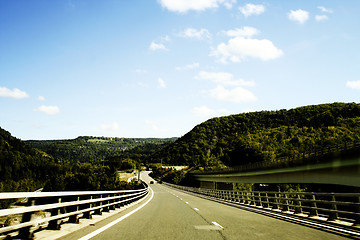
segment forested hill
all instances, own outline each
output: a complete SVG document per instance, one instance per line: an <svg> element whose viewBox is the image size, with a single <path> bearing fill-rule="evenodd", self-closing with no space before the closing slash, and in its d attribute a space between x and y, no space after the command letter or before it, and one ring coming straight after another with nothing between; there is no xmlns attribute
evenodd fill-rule
<svg viewBox="0 0 360 240"><path fill-rule="evenodd" d="M136 182L128 183L120 181L115 173L116 169L105 166L93 165L89 163L67 163L55 158L40 150L33 148L28 144L14 137L4 129L0 128L0 192L25 191L33 191L40 188L44 188L44 191L61 191L84 190L110 190L130 188L135 188L139 186ZM0 208L7 206L4 202L0 201Z"/></svg>
<svg viewBox="0 0 360 240"><path fill-rule="evenodd" d="M85 163L100 164L115 157L118 159L124 159L129 158L137 161L146 159L147 156L157 151L169 143L174 141L178 138L126 138L98 137L82 136L75 139L63 140L33 140L25 141L33 147L41 150L52 156L61 162L74 163Z"/></svg>
<svg viewBox="0 0 360 240"><path fill-rule="evenodd" d="M53 158L44 153L34 149L20 140L14 137L4 129L0 128L0 192L7 191L32 191L44 186L44 181L56 171L55 162Z"/></svg>
<svg viewBox="0 0 360 240"><path fill-rule="evenodd" d="M253 112L221 117L213 118L199 125L178 140L151 156L168 164L198 166L207 168L216 167L235 166L257 161L271 161L297 153L310 152L315 148L349 141L360 140L360 104L352 103L334 103L308 106L287 110Z"/></svg>

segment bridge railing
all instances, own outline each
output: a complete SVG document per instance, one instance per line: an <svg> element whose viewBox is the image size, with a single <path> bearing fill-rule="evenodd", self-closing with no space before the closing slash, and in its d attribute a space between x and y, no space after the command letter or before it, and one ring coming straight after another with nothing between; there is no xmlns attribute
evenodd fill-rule
<svg viewBox="0 0 360 240"><path fill-rule="evenodd" d="M101 214L129 204L146 196L149 190L147 184L143 183L144 188L136 190L104 191L90 191L68 192L22 192L0 193L0 200L18 201L20 199L26 199L25 207L17 204L8 209L0 209L0 219L7 219L13 223L0 226L0 238L9 235L17 235L17 239L30 239L34 236L34 231L44 228L58 230L60 230L62 222L79 223L79 218L86 218L91 219L93 214Z"/></svg>
<svg viewBox="0 0 360 240"><path fill-rule="evenodd" d="M303 217L308 217L326 221L341 221L353 226L360 225L360 193L328 193L306 192L282 192L260 191L246 191L209 189L189 187L165 183L163 183L169 186L220 200L242 205L265 209L271 211L284 212L282 213L296 215Z"/></svg>
<svg viewBox="0 0 360 240"><path fill-rule="evenodd" d="M261 169L284 168L284 167L299 166L309 163L313 164L320 162L327 162L334 157L330 155L345 154L352 154L355 152L358 154L360 150L360 141L349 141L339 144L335 144L327 146L323 146L306 152L298 152L294 151L291 155L284 157L274 158L276 159L262 161L258 162L254 162L238 166L216 169L208 170L204 171L196 170L191 171L191 173L199 175L204 174L216 174L238 172L256 170Z"/></svg>

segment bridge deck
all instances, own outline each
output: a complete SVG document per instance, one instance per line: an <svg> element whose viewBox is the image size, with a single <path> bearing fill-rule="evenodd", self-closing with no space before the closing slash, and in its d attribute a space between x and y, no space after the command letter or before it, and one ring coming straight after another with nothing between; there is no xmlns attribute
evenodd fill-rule
<svg viewBox="0 0 360 240"><path fill-rule="evenodd" d="M207 200L179 191L175 190L159 184L151 184L154 194L153 199L139 211L90 239L203 239L300 239L346 239L345 237L336 235L326 232L254 213ZM61 239L68 240L78 239L94 231L99 227L106 225L106 221L70 234ZM119 218L131 209L111 217L113 218ZM143 176L146 181L150 181L150 178Z"/></svg>

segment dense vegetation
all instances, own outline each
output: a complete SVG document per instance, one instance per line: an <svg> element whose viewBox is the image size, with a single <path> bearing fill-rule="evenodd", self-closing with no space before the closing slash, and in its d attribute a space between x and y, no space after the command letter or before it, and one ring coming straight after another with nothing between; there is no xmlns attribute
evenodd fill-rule
<svg viewBox="0 0 360 240"><path fill-rule="evenodd" d="M210 168L242 165L248 163L260 161L276 161L281 158L300 153L316 151L317 148L334 144L360 140L360 104L350 103L333 103L301 107L289 110L253 112L211 119L197 126L191 131L171 144L154 154L152 158L162 159L164 163Z"/></svg>
<svg viewBox="0 0 360 240"><path fill-rule="evenodd" d="M37 149L33 148L26 143L14 137L8 132L0 127L0 192L17 191L33 191L40 188L44 188L44 191L81 190L106 190L121 189L137 187L135 183L128 184L124 182L119 182L116 175L115 170L107 166L94 165L89 163L65 163L60 161L44 152Z"/></svg>
<svg viewBox="0 0 360 240"><path fill-rule="evenodd" d="M75 139L65 140L31 140L26 142L31 145L31 146L49 154L60 162L65 163L89 163L97 165L105 165L109 164L113 165L115 160L117 166L119 161L126 159L132 159L138 162L144 162L148 161L148 156L154 153L167 144L176 140L176 138L168 138L164 139L156 138L121 138L99 137L93 137L83 136Z"/></svg>
<svg viewBox="0 0 360 240"><path fill-rule="evenodd" d="M31 191L44 186L43 182L47 179L48 175L53 175L56 171L56 165L54 159L46 154L36 150L25 144L20 140L12 137L10 133L0 128L0 192L7 191Z"/></svg>

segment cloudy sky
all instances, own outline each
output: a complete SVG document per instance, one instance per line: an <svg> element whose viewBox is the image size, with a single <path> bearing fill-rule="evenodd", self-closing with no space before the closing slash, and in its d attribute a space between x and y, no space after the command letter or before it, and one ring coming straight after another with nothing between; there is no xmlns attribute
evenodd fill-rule
<svg viewBox="0 0 360 240"><path fill-rule="evenodd" d="M337 1L333 0L313 1L294 0L290 1L271 0L267 1L217 0L100 0L1 0L0 7L0 126L20 139L66 139L81 136L152 137L179 137L190 131L193 127L209 118L252 111L287 109L307 105L336 102L360 102L360 0Z"/></svg>

